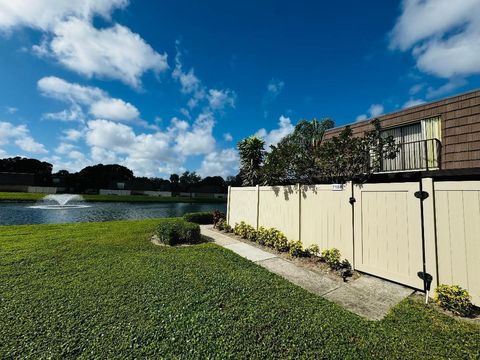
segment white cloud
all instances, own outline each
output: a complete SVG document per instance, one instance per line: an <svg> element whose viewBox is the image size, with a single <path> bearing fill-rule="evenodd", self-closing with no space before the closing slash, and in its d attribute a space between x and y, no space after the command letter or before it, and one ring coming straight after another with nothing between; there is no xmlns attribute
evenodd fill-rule
<svg viewBox="0 0 480 360"><path fill-rule="evenodd" d="M141 84L141 76L147 71L151 70L158 74L168 69L167 55L158 53L137 34L124 26L117 24L109 28L97 29L90 23L76 18L70 18L69 20L59 23L54 29L54 36L49 45L49 52L62 64L71 70L86 76L113 79L119 80L135 88L139 88Z"/></svg>
<svg viewBox="0 0 480 360"><path fill-rule="evenodd" d="M69 143L63 142L61 142L57 147L55 150L56 153L61 154L67 154L69 153L75 149L75 145Z"/></svg>
<svg viewBox="0 0 480 360"><path fill-rule="evenodd" d="M103 17L109 20L111 12L115 9L127 7L129 0L82 0L82 1L68 0L0 0L0 28L4 30L8 30L15 27L22 26L30 27L45 30L49 30L57 23L73 16L87 20L90 20L95 14Z"/></svg>
<svg viewBox="0 0 480 360"><path fill-rule="evenodd" d="M112 120L134 120L138 118L140 114L137 108L131 104L120 99L114 99L110 98L108 99L104 99L97 102L93 103L90 109L91 114L99 118L104 118Z"/></svg>
<svg viewBox="0 0 480 360"><path fill-rule="evenodd" d="M283 116L280 116L277 129L274 129L269 132L263 128L257 131L255 135L261 138L265 141L266 146L267 150L271 145L275 145L283 138L293 132L294 128L291 122L290 118Z"/></svg>
<svg viewBox="0 0 480 360"><path fill-rule="evenodd" d="M275 78L271 80L267 86L267 91L264 97L264 104L267 104L273 102L280 94L283 91L285 84L283 81Z"/></svg>
<svg viewBox="0 0 480 360"><path fill-rule="evenodd" d="M83 136L83 132L79 130L75 129L68 129L63 131L64 135L64 137L66 140L75 142L77 141Z"/></svg>
<svg viewBox="0 0 480 360"><path fill-rule="evenodd" d="M0 0L0 30L9 31L16 27L28 27L40 30L43 34L40 44L33 46L32 50L39 56L53 58L67 68L89 78L94 77L119 80L137 89L141 88L141 78L145 72L151 71L158 74L168 69L167 55L158 53L142 38L128 28L116 23L109 27L97 28L93 25L93 17L99 15L110 21L110 15L114 9L127 7L128 0L92 0L80 1L58 0Z"/></svg>
<svg viewBox="0 0 480 360"><path fill-rule="evenodd" d="M86 136L86 142L90 147L91 159L96 162L102 161L119 162L131 168L136 174L146 176L155 176L169 168L179 169L188 156L205 155L215 151L215 140L212 134L214 119L210 113L204 113L199 116L191 127L186 121L174 118L166 131L158 131L151 133L144 133L136 134L130 126L106 120L92 120L87 123Z"/></svg>
<svg viewBox="0 0 480 360"><path fill-rule="evenodd" d="M85 107L87 111L95 117L105 119L117 121L131 121L139 119L140 113L136 107L122 99L112 98L104 91L96 87L85 86L75 83L71 83L57 77L51 76L40 79L37 84L40 91L44 96L51 97L70 104L70 108L56 113L50 113L44 114L44 118L65 121L85 121L86 117L82 107Z"/></svg>
<svg viewBox="0 0 480 360"><path fill-rule="evenodd" d="M176 150L181 154L185 156L207 154L214 150L216 142L212 134L213 127L215 122L212 114L207 112L200 114L194 123L191 130L180 132L176 134Z"/></svg>
<svg viewBox="0 0 480 360"><path fill-rule="evenodd" d="M239 159L238 152L234 148L230 148L219 151L216 151L206 155L202 161L200 169L196 171L203 177L215 175L219 175L225 178L230 175L234 175L238 173Z"/></svg>
<svg viewBox="0 0 480 360"><path fill-rule="evenodd" d="M443 78L467 76L480 73L480 21L480 0L464 0L460 1L444 0L404 0L402 6L402 12L395 26L390 35L390 44L391 48L403 51L411 50L417 62L417 67L422 71Z"/></svg>
<svg viewBox="0 0 480 360"><path fill-rule="evenodd" d="M430 86L427 90L427 98L432 98L444 95L449 93L454 90L467 84L467 80L460 78L453 78L443 85L437 88L431 87Z"/></svg>
<svg viewBox="0 0 480 360"><path fill-rule="evenodd" d="M175 59L175 67L172 73L172 78L180 84L180 89L183 94L190 95L187 105L190 110L192 110L198 106L201 102L206 102L208 106L206 106L207 110L220 112L228 107L234 108L235 106L237 96L235 92L229 89L209 89L203 85L200 79L196 76L193 68L186 72L183 69L183 65L181 59L180 45L178 41L176 43L177 53ZM185 116L190 117L190 113L187 109L183 108L179 111Z"/></svg>
<svg viewBox="0 0 480 360"><path fill-rule="evenodd" d="M372 104L367 111L367 114L361 114L356 117L356 122L365 120L369 118L374 118L379 116L383 114L384 113L384 109L383 105L379 104Z"/></svg>
<svg viewBox="0 0 480 360"><path fill-rule="evenodd" d="M369 109L368 111L371 117L376 117L381 115L384 113L384 109L383 105L379 104L372 104Z"/></svg>
<svg viewBox="0 0 480 360"><path fill-rule="evenodd" d="M16 113L17 111L18 113L18 108L14 107L6 106L5 109L6 113L11 115L12 114Z"/></svg>
<svg viewBox="0 0 480 360"><path fill-rule="evenodd" d="M88 126L86 134L86 140L89 145L117 151L122 153L127 152L128 147L135 141L135 134L131 127L122 124L116 123L106 120L93 120L88 122Z"/></svg>
<svg viewBox="0 0 480 360"><path fill-rule="evenodd" d="M231 134L229 133L224 133L223 135L223 139L228 142L234 141L233 140L233 138Z"/></svg>
<svg viewBox="0 0 480 360"><path fill-rule="evenodd" d="M208 100L210 108L214 110L222 110L226 107L230 107L234 108L235 104L236 94L232 91L228 89L224 90L210 89L208 93Z"/></svg>
<svg viewBox="0 0 480 360"><path fill-rule="evenodd" d="M28 128L24 125L14 125L8 122L0 122L0 145L8 145L12 140L14 144L22 150L30 153L37 154L43 154L48 153L43 144L37 142L30 136Z"/></svg>
<svg viewBox="0 0 480 360"><path fill-rule="evenodd" d="M403 106L403 108L408 108L423 104L425 103L425 101L420 99L409 99Z"/></svg>
<svg viewBox="0 0 480 360"><path fill-rule="evenodd" d="M46 113L42 115L42 119L52 120L56 120L66 122L83 122L85 119L85 115L80 106L76 104L72 104L69 109L65 109L59 112Z"/></svg>

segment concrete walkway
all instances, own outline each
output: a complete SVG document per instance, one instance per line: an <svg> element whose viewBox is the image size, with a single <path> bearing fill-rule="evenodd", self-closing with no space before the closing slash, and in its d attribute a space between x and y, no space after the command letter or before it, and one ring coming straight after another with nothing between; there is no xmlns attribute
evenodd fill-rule
<svg viewBox="0 0 480 360"><path fill-rule="evenodd" d="M201 233L219 245L232 251L245 258L254 262L259 265L297 285L311 292L338 304L359 315L372 320L381 320L392 307L414 292L412 289L371 276L363 275L356 280L345 283L340 279L336 281L328 277L299 266L272 253L268 252L224 234L212 230L210 225L201 226Z"/></svg>

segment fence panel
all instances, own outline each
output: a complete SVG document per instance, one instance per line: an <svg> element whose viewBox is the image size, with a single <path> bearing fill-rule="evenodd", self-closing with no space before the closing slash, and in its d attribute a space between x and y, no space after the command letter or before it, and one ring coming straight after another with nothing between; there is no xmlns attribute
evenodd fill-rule
<svg viewBox="0 0 480 360"><path fill-rule="evenodd" d="M438 276L440 284L457 284L467 289L470 293L476 306L480 304L480 181L464 181L460 182L435 182L435 194L437 234Z"/></svg>
<svg viewBox="0 0 480 360"><path fill-rule="evenodd" d="M408 183L366 184L355 186L354 195L356 199L355 210L355 228L354 232L355 250L355 268L359 270L423 290L423 283L416 274L423 269L421 225L420 203L414 194L419 189L419 183Z"/></svg>
<svg viewBox="0 0 480 360"><path fill-rule="evenodd" d="M256 187L231 187L230 192L228 222L233 226L237 223L244 221L249 225L256 226L257 216L257 192Z"/></svg>
<svg viewBox="0 0 480 360"><path fill-rule="evenodd" d="M352 207L349 202L351 194L351 185L347 184L341 191L333 191L332 185L315 185L302 187L301 210L301 239L304 246L307 247L313 244L317 244L321 250L334 247L340 250L342 257L346 258L353 263L352 220Z"/></svg>
<svg viewBox="0 0 480 360"><path fill-rule="evenodd" d="M259 187L259 219L258 226L263 226L268 228L273 227L283 232L289 240L299 240L299 224L300 210L299 206L300 196L298 186L276 186L274 187Z"/></svg>

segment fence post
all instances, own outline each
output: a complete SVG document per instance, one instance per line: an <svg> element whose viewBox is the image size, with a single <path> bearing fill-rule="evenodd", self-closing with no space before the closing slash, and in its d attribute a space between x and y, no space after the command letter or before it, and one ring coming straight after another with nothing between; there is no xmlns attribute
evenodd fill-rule
<svg viewBox="0 0 480 360"><path fill-rule="evenodd" d="M260 186L258 185L256 185L256 222L255 226L257 231L259 227L259 212L260 194Z"/></svg>
<svg viewBox="0 0 480 360"><path fill-rule="evenodd" d="M298 220L298 240L301 241L301 222L302 218L301 205L302 193L302 189L301 184L297 184L297 188L299 196L298 203L298 211L299 215Z"/></svg>
<svg viewBox="0 0 480 360"><path fill-rule="evenodd" d="M438 275L437 252L436 226L435 203L435 199L434 182L432 178L422 178L422 185L423 191L426 191L430 195L423 201L424 211L424 223L425 245L425 260L427 273L431 274L433 278L432 284L433 286L438 285Z"/></svg>
<svg viewBox="0 0 480 360"><path fill-rule="evenodd" d="M226 216L227 220L227 224L231 225L230 224L230 214L231 196L231 186L228 186L227 199L227 212Z"/></svg>

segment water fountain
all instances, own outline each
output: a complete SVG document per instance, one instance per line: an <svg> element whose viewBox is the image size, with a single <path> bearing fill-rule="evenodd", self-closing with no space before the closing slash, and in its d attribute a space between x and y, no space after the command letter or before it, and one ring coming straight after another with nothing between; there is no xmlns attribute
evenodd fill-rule
<svg viewBox="0 0 480 360"><path fill-rule="evenodd" d="M35 205L28 207L34 209L42 209L46 210L53 209L72 209L87 208L91 206L79 203L84 201L82 196L73 194L52 194L46 196L39 202Z"/></svg>

